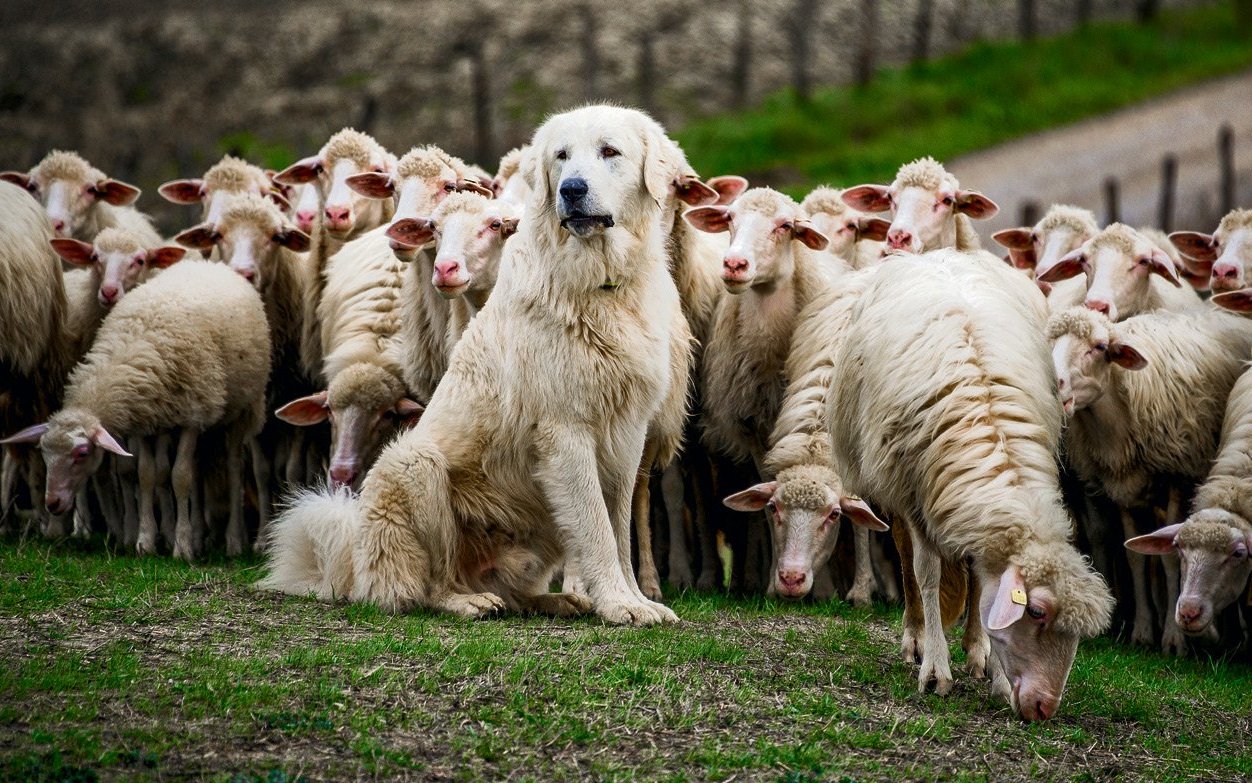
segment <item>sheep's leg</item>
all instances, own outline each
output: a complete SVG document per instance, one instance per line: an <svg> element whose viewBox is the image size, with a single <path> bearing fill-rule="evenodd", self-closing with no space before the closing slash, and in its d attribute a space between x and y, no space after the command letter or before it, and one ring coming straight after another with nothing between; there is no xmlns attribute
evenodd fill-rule
<svg viewBox="0 0 1252 783"><path fill-rule="evenodd" d="M139 532L135 552L140 555L154 555L157 550L157 524L154 505L155 493L156 470L152 447L153 439L148 437L137 438L139 449L137 453L138 467Z"/></svg>
<svg viewBox="0 0 1252 783"><path fill-rule="evenodd" d="M72 534L74 538L86 539L90 537L92 525L92 521L89 506L90 502L89 493L86 485L76 493L75 505L73 511Z"/></svg>
<svg viewBox="0 0 1252 783"><path fill-rule="evenodd" d="M859 525L849 525L852 527L855 559L855 567L853 585L846 595L846 601L854 606L866 606L871 604L874 586L874 579L871 553L870 530Z"/></svg>
<svg viewBox="0 0 1252 783"><path fill-rule="evenodd" d="M1169 655L1182 656L1186 654L1187 646L1184 634L1177 623L1175 610L1180 592L1180 562L1177 553L1169 553L1162 558L1162 565L1165 574L1167 598L1163 613L1162 651ZM1179 521L1181 514L1181 493L1177 486L1170 486L1168 502L1161 526L1174 524Z"/></svg>
<svg viewBox="0 0 1252 783"><path fill-rule="evenodd" d="M1107 555L1107 537L1109 525L1103 511L1093 498L1085 492L1082 492L1082 505L1076 510L1091 551L1092 564L1097 571L1106 578L1106 583L1113 584L1113 574Z"/></svg>
<svg viewBox="0 0 1252 783"><path fill-rule="evenodd" d="M15 447L3 446L0 449L0 522L6 520L12 508L16 492L18 475L18 460Z"/></svg>
<svg viewBox="0 0 1252 783"><path fill-rule="evenodd" d="M270 508L270 480L271 466L259 437L253 437L249 444L254 482L256 487L258 515L259 519L257 538L257 550L263 549L265 540L264 535L268 527Z"/></svg>
<svg viewBox="0 0 1252 783"><path fill-rule="evenodd" d="M198 434L195 429L189 427L181 429L172 471L172 482L177 511L174 552L175 557L189 562L194 559L196 531L202 521L194 519L191 508L196 479L195 448Z"/></svg>
<svg viewBox="0 0 1252 783"><path fill-rule="evenodd" d="M687 544L685 492L683 473L679 461L675 460L662 471L661 482L662 493L670 534L670 547L668 555L668 580L674 588L680 590L690 589L694 584L690 551Z"/></svg>
<svg viewBox="0 0 1252 783"><path fill-rule="evenodd" d="M924 618L922 610L922 601L917 582L914 575L913 550L908 522L902 520L892 520L891 533L900 554L904 609L902 626L901 657L907 663L920 663L920 651L918 647L918 641L924 629Z"/></svg>
<svg viewBox="0 0 1252 783"><path fill-rule="evenodd" d="M122 457L113 460L124 511L123 547L129 550L136 547L139 534L139 516L136 491L136 481L137 467L134 460ZM128 450L133 454L137 453L138 445L132 438L128 443Z"/></svg>
<svg viewBox="0 0 1252 783"><path fill-rule="evenodd" d="M709 517L705 499L712 497L713 487L710 462L707 455L702 453L692 464L696 490L693 494L694 513L693 520L701 552L701 570L696 585L698 591L711 592L725 587L725 575L717 543L716 533Z"/></svg>
<svg viewBox="0 0 1252 783"><path fill-rule="evenodd" d="M303 427L293 427L288 434L288 445L287 460L285 464L285 481L289 490L302 485L305 471L305 435Z"/></svg>
<svg viewBox="0 0 1252 783"><path fill-rule="evenodd" d="M974 678L986 677L988 661L990 654L990 641L981 622L980 606L982 583L977 569L970 567L969 572L969 586L967 594L966 614L962 645L966 655L966 666L968 674Z"/></svg>
<svg viewBox="0 0 1252 783"><path fill-rule="evenodd" d="M116 503L117 495L115 484L115 479L111 466L104 466L91 477L92 486L106 524L107 535L112 538L115 544L120 541L123 533L121 516Z"/></svg>
<svg viewBox="0 0 1252 783"><path fill-rule="evenodd" d="M880 590L887 603L899 603L901 599L901 591L896 576L896 570L895 565L887 555L885 550L886 544L884 539L874 536L869 536L871 560L875 577Z"/></svg>
<svg viewBox="0 0 1252 783"><path fill-rule="evenodd" d="M650 482L652 465L655 459L655 446L649 443L644 450L640 466L635 475L634 485L632 489L632 517L635 529L638 553L638 583L641 593L650 600L659 601L662 597L658 573L656 567L652 543Z"/></svg>
<svg viewBox="0 0 1252 783"><path fill-rule="evenodd" d="M159 512L159 527L162 538L172 549L176 530L176 514L171 485L171 473L170 452L172 445L172 438L168 432L162 432L155 437L154 453L156 477L156 494Z"/></svg>
<svg viewBox="0 0 1252 783"><path fill-rule="evenodd" d="M229 488L229 511L225 537L227 556L235 557L243 554L248 549L247 532L244 524L243 509L243 438L233 432L228 432L225 441L227 453L227 476Z"/></svg>
<svg viewBox="0 0 1252 783"><path fill-rule="evenodd" d="M1154 641L1151 601L1148 594L1147 577L1147 562L1145 556L1125 549L1132 580L1135 604L1134 619L1131 637L1132 644L1152 645ZM1121 516L1124 536L1126 540L1137 535L1137 527L1131 513L1125 509L1121 509Z"/></svg>
<svg viewBox="0 0 1252 783"><path fill-rule="evenodd" d="M953 687L947 642L944 632L940 601L940 588L942 569L942 559L939 553L921 533L910 526L910 531L913 547L913 568L922 600L922 608L924 621L922 662L918 678L919 692L925 692L931 680L935 680L935 692L939 695L947 695Z"/></svg>

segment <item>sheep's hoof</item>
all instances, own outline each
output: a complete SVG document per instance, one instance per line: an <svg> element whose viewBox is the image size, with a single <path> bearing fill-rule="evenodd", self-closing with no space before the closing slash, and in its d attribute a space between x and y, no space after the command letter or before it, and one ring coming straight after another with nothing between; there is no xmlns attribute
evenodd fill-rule
<svg viewBox="0 0 1252 783"><path fill-rule="evenodd" d="M1135 622L1131 635L1131 640L1132 644L1150 647L1154 645L1155 640L1150 619L1146 621L1140 619Z"/></svg>
<svg viewBox="0 0 1252 783"><path fill-rule="evenodd" d="M468 618L477 618L496 613L505 609L504 601L498 596L492 593L486 592L485 593L459 594L449 595L441 602L441 607L444 611Z"/></svg>
<svg viewBox="0 0 1252 783"><path fill-rule="evenodd" d="M573 593L548 593L532 596L525 599L526 610L534 613L562 617L575 617L589 613L592 609L592 603L584 596Z"/></svg>
<svg viewBox="0 0 1252 783"><path fill-rule="evenodd" d="M155 536L140 535L135 545L136 553L140 556L150 556L156 554L157 550L155 540Z"/></svg>
<svg viewBox="0 0 1252 783"><path fill-rule="evenodd" d="M661 589L658 583L652 580L640 583L640 589L644 596L653 601L660 601L663 597Z"/></svg>
<svg viewBox="0 0 1252 783"><path fill-rule="evenodd" d="M872 602L872 589L864 585L854 585L845 596L846 602L855 607L864 607L869 606Z"/></svg>
<svg viewBox="0 0 1252 783"><path fill-rule="evenodd" d="M695 584L695 580L689 566L684 563L680 565L671 562L669 570L669 582L677 590L686 590L692 588Z"/></svg>
<svg viewBox="0 0 1252 783"><path fill-rule="evenodd" d="M238 557L243 555L246 547L242 540L232 537L228 537L226 544L226 552L229 557Z"/></svg>
<svg viewBox="0 0 1252 783"><path fill-rule="evenodd" d="M901 645L901 657L904 662L910 664L916 664L921 662L920 650L916 640L911 630L906 629L903 634Z"/></svg>
<svg viewBox="0 0 1252 783"><path fill-rule="evenodd" d="M705 569L701 574L696 583L696 590L703 593L709 593L717 591L721 585L718 573L710 569Z"/></svg>
<svg viewBox="0 0 1252 783"><path fill-rule="evenodd" d="M1187 646L1185 638L1179 627L1171 626L1167 627L1162 637L1162 651L1167 655L1178 657L1184 657L1187 653Z"/></svg>
<svg viewBox="0 0 1252 783"><path fill-rule="evenodd" d="M180 560L190 563L194 560L194 554L190 545L176 540L173 549L173 557Z"/></svg>
<svg viewBox="0 0 1252 783"><path fill-rule="evenodd" d="M971 678L978 679L982 679L986 676L989 653L989 642L976 644L972 650L966 650L967 654L966 671Z"/></svg>
<svg viewBox="0 0 1252 783"><path fill-rule="evenodd" d="M918 679L918 693L925 693L931 681L935 683L934 691L937 695L946 696L953 690L953 680L951 674L946 665L941 666L926 660L922 665Z"/></svg>

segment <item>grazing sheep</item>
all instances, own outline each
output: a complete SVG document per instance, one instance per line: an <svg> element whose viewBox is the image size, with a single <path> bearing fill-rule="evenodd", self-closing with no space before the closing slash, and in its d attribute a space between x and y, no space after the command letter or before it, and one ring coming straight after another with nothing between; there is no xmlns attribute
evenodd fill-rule
<svg viewBox="0 0 1252 783"><path fill-rule="evenodd" d="M846 189L841 196L848 206L866 213L892 212L892 221L886 235L887 248L891 251L919 253L945 248L954 248L964 251L981 249L980 239L968 220L991 218L998 212L998 206L987 197L975 191L961 189L955 176L949 173L936 159L925 157L903 165L890 185L862 185Z"/></svg>
<svg viewBox="0 0 1252 783"><path fill-rule="evenodd" d="M1179 278L1177 264L1163 236L1153 237L1119 223L1114 223L1046 268L1038 268L1038 280L1054 283L1086 273L1086 295L1083 304L1088 308L1104 314L1116 322L1141 313L1164 309L1178 311L1201 306L1203 302L1190 286L1183 287Z"/></svg>
<svg viewBox="0 0 1252 783"><path fill-rule="evenodd" d="M661 127L637 111L595 105L556 116L537 130L524 170L530 192L526 220L509 246L492 302L468 327L421 421L385 448L355 499L344 494L305 494L279 521L272 536L271 572L261 585L293 593L372 602L394 611L420 606L476 617L503 608L566 615L592 610L609 622L646 624L675 619L673 613L639 593L630 560L630 498L648 427L674 382L667 357L679 306L677 292L666 271L659 204L666 190ZM590 598L546 591L553 570L567 551L577 561ZM559 366L560 373L534 371Z"/></svg>
<svg viewBox="0 0 1252 783"><path fill-rule="evenodd" d="M938 693L948 693L952 684L938 596L942 557L971 560L980 622L990 636L990 659L982 640L969 660L975 675L989 659L995 689L1027 720L1047 719L1056 713L1080 637L1096 635L1108 625L1113 604L1106 586L1072 544L1072 523L1062 506L1055 455L1062 425L1043 332L1045 306L1031 282L989 254L947 250L918 257L908 256L886 262L856 306L835 363L839 373L826 402L835 468L849 491L864 496L899 524L909 524L925 623L920 689L934 679Z"/></svg>
<svg viewBox="0 0 1252 783"><path fill-rule="evenodd" d="M1051 284L1038 279L1038 274L1055 266L1060 260L1096 236L1101 231L1091 210L1055 203L1033 227L1005 229L993 235L993 239L1008 250L1010 263L1016 268L1026 271L1049 299L1049 304L1056 310L1083 303L1086 293L1086 278L1075 279L1068 283Z"/></svg>
<svg viewBox="0 0 1252 783"><path fill-rule="evenodd" d="M854 269L858 270L878 264L883 259L883 247L882 243L890 226L889 222L868 215L848 206L842 198L842 191L836 188L822 186L810 191L800 205L801 210L807 215L810 223L830 240L830 244L825 251Z"/></svg>
<svg viewBox="0 0 1252 783"><path fill-rule="evenodd" d="M265 170L231 155L226 155L218 162L209 168L201 178L173 180L165 183L158 188L160 195L172 203L188 205L201 204L203 208L201 221L205 223L216 225L231 195L248 193L271 198L285 207L287 203Z"/></svg>
<svg viewBox="0 0 1252 783"><path fill-rule="evenodd" d="M1252 280L1252 209L1235 209L1223 217L1217 229L1213 234L1185 231L1172 233L1169 237L1174 246L1188 259L1192 271L1208 278L1212 289L1216 294L1246 288Z"/></svg>
<svg viewBox="0 0 1252 783"><path fill-rule="evenodd" d="M24 188L42 203L56 236L92 241L98 233L106 228L115 227L127 229L142 238L144 242L156 246L161 240L147 217L131 206L140 195L140 190L132 185L110 178L74 152L51 151L35 167L25 174L11 171L0 173L0 178Z"/></svg>
<svg viewBox="0 0 1252 783"><path fill-rule="evenodd" d="M1065 432L1066 455L1080 479L1100 487L1118 505L1127 538L1137 532L1132 512L1153 507L1155 490L1163 480L1170 479L1170 499L1165 516L1169 525L1179 521L1177 481L1197 482L1206 475L1214 457L1225 403L1252 350L1252 323L1209 307L1180 312L1162 311L1147 313L1113 324L1103 315L1085 308L1072 308L1054 315L1047 326L1063 408L1071 417ZM1129 556L1135 596L1135 616L1131 639L1136 643L1151 644L1154 638L1144 561L1137 554ZM1185 644L1172 616L1166 619L1162 643L1168 652L1182 652ZM1176 570L1167 567L1171 604L1177 593Z"/></svg>
<svg viewBox="0 0 1252 783"><path fill-rule="evenodd" d="M186 261L122 299L105 320L89 353L71 374L63 407L45 423L34 425L9 438L4 443L39 442L47 468L47 508L55 514L69 511L86 479L99 467L105 451L129 457L116 438L180 431L172 477L177 510L174 556L191 560L197 539L190 507L195 478L194 452L197 435L211 428L225 429L231 505L226 539L238 548L244 536L242 498L242 448L259 429L264 418L264 393L270 358L264 309L255 292L235 274L217 263ZM145 447L139 454L141 526L136 547L140 554L155 553L157 532L153 504L155 470L151 450Z"/></svg>

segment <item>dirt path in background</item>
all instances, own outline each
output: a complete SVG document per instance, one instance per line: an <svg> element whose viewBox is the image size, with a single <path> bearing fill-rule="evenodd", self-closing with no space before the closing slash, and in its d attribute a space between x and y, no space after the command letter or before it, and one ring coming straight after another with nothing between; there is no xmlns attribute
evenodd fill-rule
<svg viewBox="0 0 1252 783"><path fill-rule="evenodd" d="M1216 225L1192 225L1197 221L1212 221L1218 207L1217 130L1226 122L1235 130L1235 159L1237 172L1237 204L1252 205L1252 69L1240 74L1181 90L1107 115L1021 139L947 162L964 186L989 194L1002 207L999 216L977 224L985 240L998 229L1019 225L1022 204L1035 200L1044 211L1051 203L1069 203L1095 210L1098 220L1106 220L1102 189L1105 178L1116 177L1121 183L1121 220L1134 226L1156 224L1162 159L1172 153L1179 160L1175 229L1194 228L1210 232Z"/></svg>

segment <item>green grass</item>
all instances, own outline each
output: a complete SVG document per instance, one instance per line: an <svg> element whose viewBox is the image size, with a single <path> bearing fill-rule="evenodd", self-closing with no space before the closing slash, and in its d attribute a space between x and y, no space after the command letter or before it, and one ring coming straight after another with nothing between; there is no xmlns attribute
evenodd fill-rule
<svg viewBox="0 0 1252 783"><path fill-rule="evenodd" d="M1167 659L1100 639L1081 648L1060 718L1045 725L1025 725L988 694L984 683L961 679L949 698L915 694L915 667L897 661L899 611L684 595L671 602L685 622L672 628L609 628L594 620L564 621L515 617L473 622L423 614L394 617L363 606L330 606L250 591L257 564L218 562L194 566L163 560L116 557L95 547L0 541L0 780L156 779L170 776L239 781L285 781L383 776L420 779L651 780L757 779L803 781L873 778L957 779L1239 779L1252 775L1252 671L1240 663Z"/></svg>
<svg viewBox="0 0 1252 783"><path fill-rule="evenodd" d="M1231 2L1217 6L1164 12L1153 26L1123 22L1098 23L1058 37L1028 43L1008 42L978 43L959 53L917 66L882 70L863 90L851 86L817 90L808 106L799 104L788 90L769 97L755 110L691 122L676 134L697 170L708 175L738 173L759 184L775 184L798 196L819 182L841 185L890 181L900 164L926 154L944 160L1028 134L1090 117L1194 83L1252 66L1252 34L1237 26Z"/></svg>

